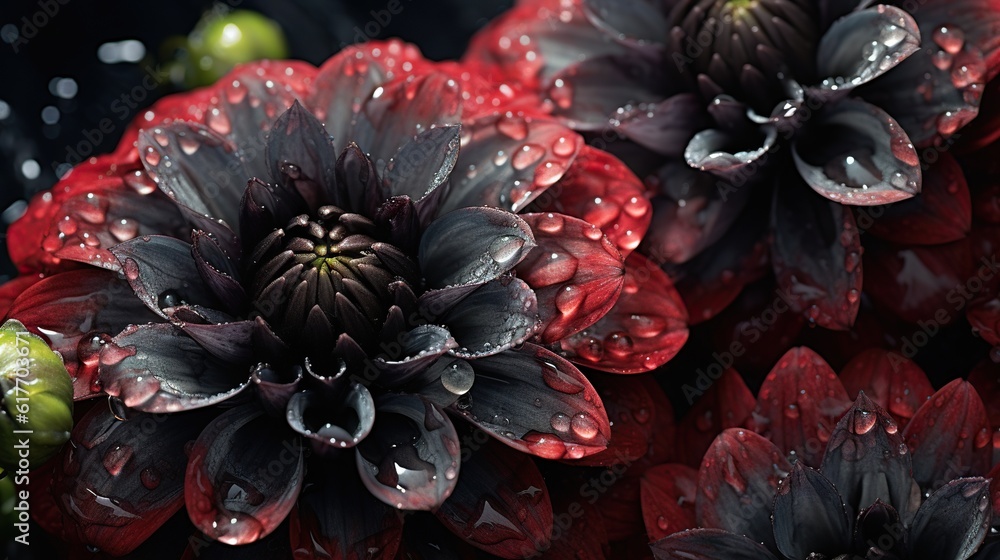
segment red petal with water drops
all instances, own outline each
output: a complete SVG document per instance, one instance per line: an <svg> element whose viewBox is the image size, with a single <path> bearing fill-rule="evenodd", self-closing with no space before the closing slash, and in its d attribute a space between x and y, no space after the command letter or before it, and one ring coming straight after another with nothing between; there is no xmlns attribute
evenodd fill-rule
<svg viewBox="0 0 1000 560"><path fill-rule="evenodd" d="M13 304L7 316L18 319L33 331L44 336L52 348L61 354L74 385L74 399L79 400L99 394L102 388L97 378L98 357L105 340L116 335L130 324L158 320L140 301L131 295L131 289L125 281L108 271L93 269L84 269L60 273L46 278L24 291Z"/></svg>
<svg viewBox="0 0 1000 560"><path fill-rule="evenodd" d="M605 315L617 301L624 282L624 263L620 253L594 225L573 217L552 213L531 213L521 215L531 228L537 245L517 266L517 276L529 284L535 292L543 324L539 336L542 343L547 344L557 341L588 327Z"/></svg>
<svg viewBox="0 0 1000 560"><path fill-rule="evenodd" d="M992 454L992 429L982 400L971 384L961 379L956 379L939 390L920 407L904 431L903 436L912 454L913 477L924 490L934 490L955 478L985 475L991 466Z"/></svg>
<svg viewBox="0 0 1000 560"><path fill-rule="evenodd" d="M948 324L957 317L956 311L967 305L972 296L955 288L965 285L972 272L973 261L968 242L962 240L944 245L904 247L879 243L867 243L864 258L867 280L864 288L877 306L887 310L899 318L910 323L931 321L941 325Z"/></svg>
<svg viewBox="0 0 1000 560"><path fill-rule="evenodd" d="M874 402L889 411L900 426L906 426L917 411L934 392L933 388L925 373L917 364L897 353L883 349L874 348L865 351L853 358L843 369L840 374L840 379L847 391L848 397L855 398L862 391Z"/></svg>
<svg viewBox="0 0 1000 560"><path fill-rule="evenodd" d="M496 82L508 80L520 83L530 90L539 90L548 80L571 64L581 60L608 54L627 54L631 49L612 40L588 20L578 2L561 2L557 0L522 2L489 24L474 36L463 59L466 64ZM572 92L568 88L560 95L571 96Z"/></svg>
<svg viewBox="0 0 1000 560"><path fill-rule="evenodd" d="M643 514L646 530L650 540L657 540L677 532L697 527L694 504L697 491L698 472L689 466L677 464L665 464L650 469L643 474L641 481L641 493Z"/></svg>
<svg viewBox="0 0 1000 560"><path fill-rule="evenodd" d="M211 101L216 92L214 87L205 87L187 93L165 96L143 111L139 112L126 129L114 153L116 157L130 163L138 163L138 152L136 145L139 130L177 121L188 121L202 123L206 122Z"/></svg>
<svg viewBox="0 0 1000 560"><path fill-rule="evenodd" d="M810 321L832 330L847 330L852 325L859 309L862 279L860 234L851 211L838 203L827 200L810 191L801 181L789 181L775 191L774 206L772 213L773 238L771 244L772 262L779 286L786 293L795 312L803 312Z"/></svg>
<svg viewBox="0 0 1000 560"><path fill-rule="evenodd" d="M633 467L635 461L647 455L654 436L654 427L663 428L662 423L653 422L653 417L672 415L671 409L662 410L658 409L643 379L639 377L623 377L597 373L593 373L588 377L602 399L611 424L611 438L607 449L574 462L573 465L608 466L619 464L627 464ZM672 438L673 426L666 426L667 436Z"/></svg>
<svg viewBox="0 0 1000 560"><path fill-rule="evenodd" d="M402 517L398 511L376 499L365 488L350 457L340 457L339 460L322 463L322 468L312 473L291 514L290 532L294 557L298 560L319 559L355 560L390 559L394 557L399 546L403 525Z"/></svg>
<svg viewBox="0 0 1000 560"><path fill-rule="evenodd" d="M576 362L586 366L614 373L640 373L655 369L670 360L686 342L688 335L686 309L668 276L657 266L638 253L632 253L626 260L626 272L623 289L617 302L610 312L592 326L559 342L562 352Z"/></svg>
<svg viewBox="0 0 1000 560"><path fill-rule="evenodd" d="M44 278L45 276L40 273L19 276L0 285L0 317L7 317L10 309L15 300L27 289Z"/></svg>
<svg viewBox="0 0 1000 560"><path fill-rule="evenodd" d="M754 409L756 400L738 372L732 369L726 369L714 379L706 372L700 372L693 385L686 385L682 388L684 395L691 407L679 423L677 430L678 447L677 452L679 461L692 466L698 466L713 440L726 429L745 425ZM707 371L714 371L710 366Z"/></svg>
<svg viewBox="0 0 1000 560"><path fill-rule="evenodd" d="M539 211L556 212L578 217L599 227L624 256L628 256L639 244L648 229L653 213L642 183L629 168L613 155L585 145L562 179L543 195L533 202L531 209Z"/></svg>
<svg viewBox="0 0 1000 560"><path fill-rule="evenodd" d="M577 459L605 450L611 435L609 421L602 402L596 391L584 375L572 364L548 350L530 343L493 355L469 361L476 373L476 378L471 390L451 408L504 443L516 449L548 459Z"/></svg>
<svg viewBox="0 0 1000 560"><path fill-rule="evenodd" d="M184 499L183 488L186 457L183 451L186 444L194 439L203 425L212 417L201 412L186 416L156 416L139 413L126 421L118 420L107 407L98 405L91 409L74 428L72 437L64 451L61 465L56 465L52 480L52 492L66 517L71 520L82 541L115 556L126 554L136 548L183 506Z"/></svg>
<svg viewBox="0 0 1000 560"><path fill-rule="evenodd" d="M699 471L696 505L696 518L700 527L724 529L736 534L742 534L773 549L774 541L770 520L771 506L780 479L788 474L791 468L782 451L766 439L750 430L731 428L726 430L715 439L702 461Z"/></svg>
<svg viewBox="0 0 1000 560"><path fill-rule="evenodd" d="M827 363L813 351L804 347L797 347L790 350L782 357L765 379L760 389L751 424L753 429L771 441L786 454L793 455L808 466L817 467L820 463L828 440L839 419L852 404L841 382Z"/></svg>
<svg viewBox="0 0 1000 560"><path fill-rule="evenodd" d="M7 246L11 259L21 273L55 271L61 268L74 268L73 264L64 262L52 254L64 245L59 237L58 222L68 212L63 208L68 199L82 196L85 200L88 193L100 194L115 190L122 191L127 189L122 177L129 172L138 168L138 164L126 168L118 164L115 156L103 156L99 158L91 158L75 167L69 174L64 176L51 190L35 195L31 200L24 214L8 228Z"/></svg>
<svg viewBox="0 0 1000 560"><path fill-rule="evenodd" d="M1000 428L1000 366L988 359L983 359L970 372L967 380L981 397L986 409L992 428Z"/></svg>
<svg viewBox="0 0 1000 560"><path fill-rule="evenodd" d="M867 229L874 235L891 242L903 244L928 245L952 242L965 237L971 229L972 214L971 197L963 171L954 157L947 153L941 153L938 160L923 173L923 185L920 195L897 203L870 209L859 209L855 211L858 227L863 230Z"/></svg>
<svg viewBox="0 0 1000 560"><path fill-rule="evenodd" d="M470 544L490 553L505 558L523 558L549 548L553 527L553 510L544 478L530 457L498 443L476 429L462 431L462 441L472 442L468 448L469 456L463 459L461 476L451 496L436 512L438 519L452 532Z"/></svg>

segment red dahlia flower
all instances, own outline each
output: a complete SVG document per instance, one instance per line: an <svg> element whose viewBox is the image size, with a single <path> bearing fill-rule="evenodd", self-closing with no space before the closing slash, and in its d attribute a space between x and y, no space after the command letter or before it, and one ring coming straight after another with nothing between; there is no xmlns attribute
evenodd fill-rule
<svg viewBox="0 0 1000 560"><path fill-rule="evenodd" d="M536 466L511 448L549 459L579 459L605 450L611 427L600 397L568 358L611 371L645 371L668 360L686 339L685 316L667 276L635 254L623 259L637 245L651 214L637 179L612 156L582 145L580 137L555 122L505 109L506 90L467 90L479 82L455 65L432 66L411 47L395 42L347 49L316 70L304 64L275 62L240 67L212 88L163 100L139 118L114 156L92 159L31 203L25 217L11 228L12 253L22 271L51 274L25 288L7 312L47 337L69 363L77 399L109 394L110 409L95 407L79 422L47 489L59 511L46 522L53 533L117 554L132 551L184 506L198 531L227 544L247 544L266 537L290 517L291 548L303 557L393 556L400 545L403 511L429 510L462 540L495 554L515 558L546 546L552 523L548 492ZM485 432L503 444L462 446ZM40 252L23 250L37 240Z"/></svg>

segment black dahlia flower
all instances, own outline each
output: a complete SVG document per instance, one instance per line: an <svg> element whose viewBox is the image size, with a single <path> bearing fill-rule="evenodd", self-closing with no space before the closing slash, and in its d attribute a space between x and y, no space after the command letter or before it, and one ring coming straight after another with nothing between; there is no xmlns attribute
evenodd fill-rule
<svg viewBox="0 0 1000 560"><path fill-rule="evenodd" d="M713 317L734 300L745 286L773 272L779 289L789 292L792 307L812 323L840 331L851 327L862 302L862 232L897 243L942 244L960 239L970 226L964 201L964 177L947 152L961 128L977 115L986 83L999 72L1000 7L984 0L871 3L842 3L808 0L687 0L662 2L598 0L554 1L526 0L478 36L466 58L490 74L517 81L546 99L551 113L625 159L655 189L653 222L642 251L668 268L676 280L695 322ZM904 201L921 192L931 194L933 202ZM840 205L878 207L859 210Z"/></svg>
<svg viewBox="0 0 1000 560"><path fill-rule="evenodd" d="M290 517L291 547L300 557L393 556L400 545L403 511L429 510L462 540L496 554L517 558L546 545L553 521L548 495L536 466L510 448L548 459L579 459L606 449L611 429L599 394L568 358L619 372L654 368L674 354L687 335L675 291L658 269L627 272L623 256L637 245L650 216L636 178L611 156L582 146L579 136L551 121L499 109L504 92L474 91L454 66L429 64L412 48L397 42L347 49L317 70L299 63L262 63L237 69L216 87L161 102L140 118L115 155L89 161L33 203L11 235L15 242L40 238L41 252L14 255L25 272L36 266L52 274L33 277L7 313L44 335L71 365L77 399L107 395L110 407L95 406L79 422L60 462L52 467L48 529L70 541L91 545L116 555L133 550L183 507L199 532L226 544L248 544L266 537ZM602 227L557 210L587 210ZM476 440L484 432L506 445Z"/></svg>
<svg viewBox="0 0 1000 560"><path fill-rule="evenodd" d="M711 443L696 474L683 465L661 465L645 476L642 498L647 530L657 541L652 544L654 556L664 559L700 559L717 558L778 559L836 558L947 559L993 558L996 553L992 539L993 509L997 497L991 493L992 436L987 412L976 390L967 381L955 380L933 394L919 367L899 355L877 350L862 354L841 375L853 389L860 383L879 392L878 400L889 403L892 415L861 391L852 405L840 380L819 356L804 347L786 353L762 385L748 428L728 427Z"/></svg>

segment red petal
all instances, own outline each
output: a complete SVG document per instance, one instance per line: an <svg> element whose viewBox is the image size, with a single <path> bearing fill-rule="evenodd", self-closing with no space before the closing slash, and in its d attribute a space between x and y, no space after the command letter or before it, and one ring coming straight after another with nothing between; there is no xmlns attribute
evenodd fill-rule
<svg viewBox="0 0 1000 560"><path fill-rule="evenodd" d="M956 478L983 475L990 469L992 454L992 432L987 414L981 399L970 383L957 379L942 388L920 407L904 431L903 436L911 452L913 476L923 490L935 489Z"/></svg>
<svg viewBox="0 0 1000 560"><path fill-rule="evenodd" d="M64 244L58 237L60 232L55 222L67 214L64 205L69 199L91 193L97 195L113 191L122 191L127 189L122 177L137 169L136 165L127 166L119 165L115 156L103 156L99 158L93 158L77 166L50 190L39 194L32 198L24 215L9 227L7 244L11 259L21 273L59 270L76 266L62 261L52 254Z"/></svg>
<svg viewBox="0 0 1000 560"><path fill-rule="evenodd" d="M900 426L905 426L924 402L933 394L934 390L923 370L916 364L898 353L882 349L873 348L865 351L853 358L841 371L840 378L850 398L855 398L862 390L871 400L891 413Z"/></svg>
<svg viewBox="0 0 1000 560"><path fill-rule="evenodd" d="M599 508L588 500L580 500L577 492L553 492L553 508L556 513L551 542L552 546L543 554L546 560L603 560L614 556L607 556L610 551L607 531Z"/></svg>
<svg viewBox="0 0 1000 560"><path fill-rule="evenodd" d="M572 462L573 465L601 466L609 466L617 464L626 464L633 468L634 462L646 455L654 435L654 415L658 417L670 415L672 410L658 410L643 381L637 377L623 377L594 373L588 377L600 396L611 423L611 436L608 449ZM669 432L673 431L669 425Z"/></svg>
<svg viewBox="0 0 1000 560"><path fill-rule="evenodd" d="M643 521L641 503L640 478L632 475L620 465L592 475L584 485L579 488L581 497L589 501L594 501L602 516L609 540L612 542L638 535L644 535Z"/></svg>
<svg viewBox="0 0 1000 560"><path fill-rule="evenodd" d="M956 291L956 286L964 286L971 274L973 261L968 242L962 240L944 245L907 247L869 243L864 258L867 277L865 288L877 305L887 309L899 318L911 323L930 322L940 325L949 324L956 316L956 305L965 306L970 298Z"/></svg>
<svg viewBox="0 0 1000 560"><path fill-rule="evenodd" d="M779 449L768 440L751 431L732 427L717 437L703 459L699 472L696 506L696 516L700 527L724 529L737 534L743 534L774 549L770 519L771 505L780 479L791 470L791 466Z"/></svg>
<svg viewBox="0 0 1000 560"><path fill-rule="evenodd" d="M680 531L697 528L694 505L697 489L698 471L685 465L675 464L666 464L649 469L642 477L641 484L642 507L646 530L650 540L656 540Z"/></svg>
<svg viewBox="0 0 1000 560"><path fill-rule="evenodd" d="M562 179L549 191L534 202L533 208L539 211L558 212L580 218L599 227L624 256L628 256L638 245L648 229L652 216L651 206L642 183L628 167L611 154L584 145Z"/></svg>
<svg viewBox="0 0 1000 560"><path fill-rule="evenodd" d="M789 302L795 312L803 312L810 321L832 330L845 330L851 327L859 309L862 278L860 234L853 215L848 208L818 196L797 181L775 191L775 201L772 217L773 236L771 246L772 262L780 289L786 293Z"/></svg>
<svg viewBox="0 0 1000 560"><path fill-rule="evenodd" d="M709 367L707 372L699 373L694 386L688 385L683 386L684 395L692 406L678 425L677 436L678 447L677 452L680 461L691 466L698 466L713 440L726 429L744 425L754 409L756 400L739 374L734 369L728 369L719 374L714 374L714 368Z"/></svg>
<svg viewBox="0 0 1000 560"><path fill-rule="evenodd" d="M19 295L28 288L44 278L44 274L30 274L19 276L0 285L0 317L7 317L10 308Z"/></svg>
<svg viewBox="0 0 1000 560"><path fill-rule="evenodd" d="M532 287L539 301L539 309L544 326L539 336L544 344L552 343L586 328L605 315L616 302L624 281L624 262L619 252L596 227L580 219L553 213L521 214L532 230L537 244L517 267L517 275Z"/></svg>
<svg viewBox="0 0 1000 560"><path fill-rule="evenodd" d="M775 366L765 379L760 389L756 408L753 414L752 428L771 441L786 454L797 456L803 463L812 467L819 466L829 438L839 419L852 403L836 374L820 356L808 348L798 347L788 351Z"/></svg>
<svg viewBox="0 0 1000 560"><path fill-rule="evenodd" d="M661 269L638 253L632 253L626 260L626 274L622 293L612 310L599 321L584 331L561 341L560 346L567 356L579 363L593 368L616 373L638 373L655 369L670 360L687 340L687 313L671 281Z"/></svg>
<svg viewBox="0 0 1000 560"><path fill-rule="evenodd" d="M972 211L969 189L962 170L955 158L946 152L942 152L938 161L923 173L922 185L920 194L910 199L886 206L855 210L858 226L885 240L902 244L928 245L952 242L965 237L971 229Z"/></svg>
<svg viewBox="0 0 1000 560"><path fill-rule="evenodd" d="M973 303L969 308L966 314L968 321L972 326L975 333L988 343L994 346L1000 345L1000 298L995 298L987 301Z"/></svg>
<svg viewBox="0 0 1000 560"><path fill-rule="evenodd" d="M148 129L157 125L166 124L176 121L189 121L205 123L211 100L216 91L214 85L189 92L170 95L159 100L145 110L140 112L125 131L114 153L115 156L128 163L139 163L136 145L139 131L144 128Z"/></svg>
<svg viewBox="0 0 1000 560"><path fill-rule="evenodd" d="M19 320L32 330L47 337L53 350L61 354L74 385L74 400L89 398L101 392L102 388L97 378L98 360L104 338L116 335L128 325L157 319L133 294L127 282L108 271L93 269L85 269L66 272L47 277L22 293L9 310L8 316Z"/></svg>
<svg viewBox="0 0 1000 560"><path fill-rule="evenodd" d="M1000 428L1000 366L988 359L984 359L973 368L968 377L968 381L982 398L991 426L995 428Z"/></svg>

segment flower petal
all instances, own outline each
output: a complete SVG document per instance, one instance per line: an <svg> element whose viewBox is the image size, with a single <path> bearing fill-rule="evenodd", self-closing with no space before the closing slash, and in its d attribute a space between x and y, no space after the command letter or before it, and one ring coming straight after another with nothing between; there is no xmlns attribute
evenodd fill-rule
<svg viewBox="0 0 1000 560"><path fill-rule="evenodd" d="M207 425L192 447L187 465L184 497L191 520L198 529L213 539L232 545L249 544L273 532L293 508L303 482L304 456L298 436L281 427L255 405L244 405L224 412Z"/></svg>
<svg viewBox="0 0 1000 560"><path fill-rule="evenodd" d="M240 282L240 274L237 264L214 236L197 229L192 235L192 252L200 277L209 289L224 306L226 310L235 315L243 315L248 307L248 299L245 291Z"/></svg>
<svg viewBox="0 0 1000 560"><path fill-rule="evenodd" d="M397 387L408 382L425 371L442 355L458 346L448 330L434 325L420 325L410 330L399 334L394 345L382 346L386 354L375 358L375 366L381 371L385 378L380 378L378 383L390 387Z"/></svg>
<svg viewBox="0 0 1000 560"><path fill-rule="evenodd" d="M982 401L972 385L960 379L956 379L939 390L921 406L903 432L903 436L911 452L914 478L923 490L935 490L953 479L966 476L983 476L989 471L992 459L992 429Z"/></svg>
<svg viewBox="0 0 1000 560"><path fill-rule="evenodd" d="M1000 366L985 357L972 370L968 376L968 381L981 397L992 426L1000 426Z"/></svg>
<svg viewBox="0 0 1000 560"><path fill-rule="evenodd" d="M804 180L817 192L828 199L843 204L869 206L889 203L907 199L921 191L921 176L918 156L903 128L888 114L878 107L848 97L826 107L809 125L809 133L798 140L793 147L795 165Z"/></svg>
<svg viewBox="0 0 1000 560"><path fill-rule="evenodd" d="M52 489L61 510L74 524L84 542L112 555L119 556L131 552L165 523L184 503L183 487L186 457L183 451L187 443L195 439L204 424L212 416L199 412L180 415L162 416L140 413L125 421L117 420L106 406L97 405L90 410L74 428L71 440L53 474Z"/></svg>
<svg viewBox="0 0 1000 560"><path fill-rule="evenodd" d="M582 60L562 70L550 80L544 93L552 104L552 114L562 119L568 126L579 131L600 131L615 123L617 111L626 106L656 102L663 98L662 90L666 89L660 60L655 57L611 54ZM640 118L631 124L637 125L634 136L650 141L655 136L638 129L645 128ZM657 117L655 127L666 120L667 106L662 119ZM623 128L622 133L631 136ZM661 111L655 111L660 117Z"/></svg>
<svg viewBox="0 0 1000 560"><path fill-rule="evenodd" d="M498 277L512 268L525 257L535 244L532 228L518 216L495 208L476 207L458 209L435 220L425 231L420 241L418 260L428 286L434 288L486 283Z"/></svg>
<svg viewBox="0 0 1000 560"><path fill-rule="evenodd" d="M897 353L878 348L871 348L857 355L844 367L840 374L840 378L850 398L856 398L861 391L874 402L889 411L901 426L905 426L924 402L935 392L925 373L917 364Z"/></svg>
<svg viewBox="0 0 1000 560"><path fill-rule="evenodd" d="M707 373L699 370L699 374L693 385L686 385L683 390L684 395L691 407L679 423L678 430L679 445L677 450L681 461L692 466L699 466L703 457L718 435L727 429L744 426L754 410L756 399L738 372L732 369L726 369L718 373L710 366Z"/></svg>
<svg viewBox="0 0 1000 560"><path fill-rule="evenodd" d="M632 253L626 260L624 284L621 294L611 311L588 328L559 342L561 351L576 362L593 368L616 373L641 373L655 369L670 360L680 349L687 340L687 313L680 298L666 274L657 266L638 253Z"/></svg>
<svg viewBox="0 0 1000 560"><path fill-rule="evenodd" d="M317 207L324 203L343 204L330 196L337 192L335 170L337 156L332 139L319 121L296 100L290 108L278 117L268 135L265 156L270 168L270 178L285 189L291 189L307 201L310 207Z"/></svg>
<svg viewBox="0 0 1000 560"><path fill-rule="evenodd" d="M777 129L771 126L764 126L759 134L747 136L735 135L725 130L706 129L699 132L690 139L684 151L684 158L690 166L701 171L709 172L721 178L732 181L746 180L759 170L766 162L777 141Z"/></svg>
<svg viewBox="0 0 1000 560"><path fill-rule="evenodd" d="M440 185L446 181L454 168L459 154L460 136L460 125L443 125L422 131L400 147L386 165L383 181L393 195L406 195L417 202L428 196Z"/></svg>
<svg viewBox="0 0 1000 560"><path fill-rule="evenodd" d="M249 380L249 368L221 361L176 327L168 323L153 323L140 326L132 325L102 347L100 354L100 376L105 392L122 400L125 406L148 412L173 412L203 407L226 400L246 388Z"/></svg>
<svg viewBox="0 0 1000 560"><path fill-rule="evenodd" d="M199 324L187 323L181 324L180 328L213 356L226 363L233 364L246 364L250 362L254 354L252 335L256 327L255 321L246 320L217 324Z"/></svg>
<svg viewBox="0 0 1000 560"><path fill-rule="evenodd" d="M476 373L476 380L468 394L451 408L510 447L548 459L579 458L605 450L610 433L609 421L600 399L590 383L576 367L542 347L527 343L520 347L470 361Z"/></svg>
<svg viewBox="0 0 1000 560"><path fill-rule="evenodd" d="M650 544L655 560L716 560L723 558L730 560L778 560L775 556L759 543L743 536L716 529L695 529L675 534Z"/></svg>
<svg viewBox="0 0 1000 560"><path fill-rule="evenodd" d="M780 480L792 469L781 451L769 441L751 431L737 428L730 428L721 433L714 441L703 459L699 473L696 503L696 515L699 526L724 529L733 533L744 535L773 549L774 543L770 520L771 504Z"/></svg>
<svg viewBox="0 0 1000 560"><path fill-rule="evenodd" d="M596 227L580 219L551 213L538 214L525 214L521 216L531 229L537 246L517 266L517 275L531 286L538 299L543 325L539 336L542 343L547 344L566 337L591 325L607 313L616 302L624 281L624 264L620 253Z"/></svg>
<svg viewBox="0 0 1000 560"><path fill-rule="evenodd" d="M647 534L651 540L657 540L681 531L697 528L694 505L695 501L698 475L697 471L685 465L675 464L664 464L649 469L642 475L641 482L642 509Z"/></svg>
<svg viewBox="0 0 1000 560"><path fill-rule="evenodd" d="M805 314L808 319L823 327L835 330L848 330L853 324L859 308L862 277L860 234L852 213L839 204L816 196L802 185L796 178L775 190L772 217L773 238L771 243L772 263L781 290L786 296L794 311Z"/></svg>
<svg viewBox="0 0 1000 560"><path fill-rule="evenodd" d="M907 544L908 557L918 560L947 559L965 560L974 554L990 531L991 509L988 479L978 478L957 478L932 494L918 509L909 529Z"/></svg>
<svg viewBox="0 0 1000 560"><path fill-rule="evenodd" d="M844 415L831 435L820 471L833 482L851 511L858 511L871 505L877 498L892 506L904 516L910 513L912 505L910 501L913 482L910 476L911 460L896 423L884 410L861 393L850 410Z"/></svg>
<svg viewBox="0 0 1000 560"><path fill-rule="evenodd" d="M373 398L367 388L360 384L354 382L338 400L333 400L319 392L306 390L295 393L288 401L286 418L289 425L293 430L307 439L317 453L328 454L330 450L354 447L370 433L375 422L376 411Z"/></svg>
<svg viewBox="0 0 1000 560"><path fill-rule="evenodd" d="M377 88L388 80L387 69L363 46L352 45L345 48L322 64L315 78L314 85L309 95L307 104L315 115L325 124L325 129L342 151L353 137L352 131L359 110Z"/></svg>
<svg viewBox="0 0 1000 560"><path fill-rule="evenodd" d="M626 258L638 246L649 226L652 216L651 206L646 197L644 185L628 167L613 155L584 144L579 155L553 189L533 202L528 209L535 212L550 212L578 217L600 228L608 238Z"/></svg>
<svg viewBox="0 0 1000 560"><path fill-rule="evenodd" d="M920 195L904 201L885 206L878 217L870 220L871 226L868 230L874 235L893 243L924 245L946 243L956 241L968 235L972 227L972 206L970 192L961 167L953 156L943 151L934 165L929 166L923 177L923 187Z"/></svg>
<svg viewBox="0 0 1000 560"><path fill-rule="evenodd" d="M164 318L168 316L164 309L176 307L185 303L218 307L216 297L209 288L202 283L196 262L192 255L192 245L175 238L159 235L142 237L116 245L111 251L120 262L126 278L138 297L151 310Z"/></svg>
<svg viewBox="0 0 1000 560"><path fill-rule="evenodd" d="M457 208L486 205L518 213L562 178L575 160L583 145L583 138L558 123L511 114L486 116L463 124L463 141L455 171L450 177L448 194L441 202L438 212L442 215Z"/></svg>
<svg viewBox="0 0 1000 560"><path fill-rule="evenodd" d="M774 536L778 550L788 558L805 558L811 555L833 557L851 547L851 521L842 499L831 481L814 469L802 466L801 462L794 466L789 476L779 484L774 503Z"/></svg>
<svg viewBox="0 0 1000 560"><path fill-rule="evenodd" d="M637 472L642 472L643 466L638 462L645 459L654 464L661 463L672 450L674 433L672 406L655 381L645 379L641 376L624 377L594 372L587 377L602 400L609 419L615 419L611 423L611 435L608 448L603 451L574 461L572 465L603 466L610 467L626 463ZM666 445L664 449L659 448L660 443Z"/></svg>
<svg viewBox="0 0 1000 560"><path fill-rule="evenodd" d="M866 83L880 76L920 49L921 35L914 19L904 10L888 5L879 5L875 7L852 12L834 22L820 40L816 57L818 75L825 78L819 87L830 90L847 89Z"/></svg>
<svg viewBox="0 0 1000 560"><path fill-rule="evenodd" d="M533 336L538 326L537 300L532 290L524 281L515 278L506 282L502 279L491 281L478 288L445 312L438 320L448 328L460 348L450 351L459 357L476 357L492 355L522 343Z"/></svg>
<svg viewBox="0 0 1000 560"><path fill-rule="evenodd" d="M296 560L317 559L359 560L371 558L386 559L395 557L403 528L403 520L398 511L373 497L364 486L352 461L340 459L321 463L322 469L310 474L291 515L292 550Z"/></svg>
<svg viewBox="0 0 1000 560"><path fill-rule="evenodd" d="M15 318L47 338L52 349L60 353L74 384L74 400L81 400L100 393L102 389L97 377L98 359L104 336L114 336L130 324L148 322L158 319L139 300L131 295L129 286L110 272L92 269L85 269L57 274L44 279L24 291L16 300L7 314L8 318Z"/></svg>
<svg viewBox="0 0 1000 560"><path fill-rule="evenodd" d="M462 440L475 442L482 447L472 448L468 458L462 461L462 473L454 492L435 513L444 526L471 545L503 558L523 558L549 548L553 522L553 510L544 478L530 457L492 440L473 428Z"/></svg>
<svg viewBox="0 0 1000 560"><path fill-rule="evenodd" d="M753 429L771 441L780 449L809 467L819 467L826 443L841 416L850 408L851 402L841 382L833 370L818 354L806 347L797 347L788 351L766 377L759 391L756 409L753 414Z"/></svg>
<svg viewBox="0 0 1000 560"><path fill-rule="evenodd" d="M417 134L432 127L461 123L462 103L462 92L457 82L444 73L432 72L418 76L411 76L386 86L379 96L370 98L364 106L364 113L369 119L377 132L371 146L358 142L375 162L386 162Z"/></svg>
<svg viewBox="0 0 1000 560"><path fill-rule="evenodd" d="M432 510L438 508L452 493L457 483L461 450L457 434L449 418L435 405L415 395L383 394L376 400L377 416L372 431L357 448L356 461L363 483L376 498L397 509L414 510Z"/></svg>
<svg viewBox="0 0 1000 560"><path fill-rule="evenodd" d="M178 203L196 212L224 220L231 227L238 223L238 204L249 176L236 154L236 147L224 138L207 127L196 123L180 122L156 127L139 132L138 148L146 170L163 192Z"/></svg>
<svg viewBox="0 0 1000 560"><path fill-rule="evenodd" d="M668 27L668 22L664 14L659 10L654 2L624 2L613 0L585 0L582 4L587 17L595 26L613 36L636 41L640 43L649 42L658 43L663 40L663 30Z"/></svg>

